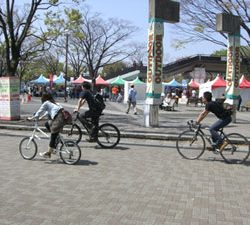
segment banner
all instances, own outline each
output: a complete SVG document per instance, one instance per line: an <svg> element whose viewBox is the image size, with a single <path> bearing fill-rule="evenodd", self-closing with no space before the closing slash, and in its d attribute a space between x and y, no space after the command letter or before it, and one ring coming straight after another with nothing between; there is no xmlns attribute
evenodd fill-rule
<svg viewBox="0 0 250 225"><path fill-rule="evenodd" d="M228 42L227 59L226 80L226 84L227 84L225 92L225 95L227 99L226 102L230 104L233 104L233 100L238 98L239 93L239 89L240 69L240 34L238 33L228 34Z"/></svg>
<svg viewBox="0 0 250 225"><path fill-rule="evenodd" d="M20 119L20 83L19 78L11 77L1 77L0 80L0 120L16 120Z"/></svg>
<svg viewBox="0 0 250 225"><path fill-rule="evenodd" d="M162 74L163 68L162 70L163 50L163 41L164 29L163 22L157 22L153 20L149 22L148 51L148 55L147 76L146 101L146 104L153 105L155 105L160 104L161 100L162 84Z"/></svg>

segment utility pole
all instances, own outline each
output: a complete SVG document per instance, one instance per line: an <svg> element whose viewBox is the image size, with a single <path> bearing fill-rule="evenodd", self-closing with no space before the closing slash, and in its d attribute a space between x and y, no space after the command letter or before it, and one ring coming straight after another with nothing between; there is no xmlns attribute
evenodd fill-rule
<svg viewBox="0 0 250 225"><path fill-rule="evenodd" d="M216 31L228 33L228 40L227 57L226 80L226 85L225 96L226 98L225 103L230 104L228 105L233 105L233 112L232 120L235 124L236 120L236 105L238 102L239 89L240 69L241 62L240 61L240 17L224 13L216 14Z"/></svg>
<svg viewBox="0 0 250 225"><path fill-rule="evenodd" d="M163 53L163 46L164 26L164 22L173 23L179 22L179 11L180 5L178 1L170 0L149 0L149 22L148 45L148 56L147 75L147 79L146 100L144 108L144 125L147 127L154 126L158 126L159 120L158 116L159 112L159 105L161 101L162 85L162 73L163 65L162 67Z"/></svg>

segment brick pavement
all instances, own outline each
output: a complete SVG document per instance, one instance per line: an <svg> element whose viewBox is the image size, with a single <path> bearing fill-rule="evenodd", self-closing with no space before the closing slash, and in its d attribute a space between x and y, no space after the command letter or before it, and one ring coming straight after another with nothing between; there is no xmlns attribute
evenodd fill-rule
<svg viewBox="0 0 250 225"><path fill-rule="evenodd" d="M250 180L248 176L250 164L242 165L227 165L219 156L209 152L205 153L200 160L191 161L182 159L177 153L173 142L133 139L122 139L120 145L114 150L103 150L97 147L92 143L81 143L82 157L79 165L71 166L63 164L55 157L51 160L45 160L38 157L31 161L22 160L17 148L21 137L0 136L1 141L0 150L0 225L124 225L250 225L250 203L249 192ZM47 149L47 140L38 143L40 149ZM19 135L28 135L23 131L19 131Z"/></svg>

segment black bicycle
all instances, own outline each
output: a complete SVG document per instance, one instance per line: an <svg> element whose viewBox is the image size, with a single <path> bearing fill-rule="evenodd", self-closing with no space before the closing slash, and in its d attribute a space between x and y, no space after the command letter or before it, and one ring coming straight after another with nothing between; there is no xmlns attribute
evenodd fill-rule
<svg viewBox="0 0 250 225"><path fill-rule="evenodd" d="M192 120L187 122L189 127L189 129L181 133L178 137L176 143L177 151L183 158L192 160L200 158L206 149L206 140L210 147L214 152L218 152L227 163L238 163L236 164L244 163L247 159L249 157L250 151L249 143L246 137L238 133L225 134L221 128L219 131L220 135L223 140L223 144L220 149L216 149L212 144L211 135L205 134L200 125L196 125Z"/></svg>
<svg viewBox="0 0 250 225"><path fill-rule="evenodd" d="M87 118L83 121L79 120L79 112L75 112L74 114L76 115L71 125L66 125L65 127L66 135L64 135L64 138L68 140L72 140L76 142L77 143L79 143L84 135L86 135L86 137L90 138L91 132L93 128L92 118ZM102 147L105 148L113 148L119 143L120 139L120 132L118 128L114 125L110 123L104 123L98 126L98 134L96 142ZM81 129L79 125L78 126L77 121L82 125L84 129Z"/></svg>

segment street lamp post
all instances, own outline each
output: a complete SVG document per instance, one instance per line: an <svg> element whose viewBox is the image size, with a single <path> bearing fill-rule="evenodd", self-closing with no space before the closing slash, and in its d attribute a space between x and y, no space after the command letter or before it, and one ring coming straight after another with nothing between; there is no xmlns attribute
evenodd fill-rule
<svg viewBox="0 0 250 225"><path fill-rule="evenodd" d="M66 103L67 101L67 85L68 69L68 43L69 35L70 34L66 33L66 45L65 60L65 90L64 90L65 92L64 97Z"/></svg>

